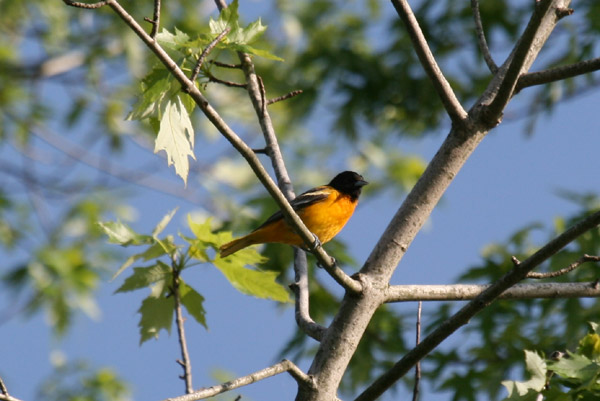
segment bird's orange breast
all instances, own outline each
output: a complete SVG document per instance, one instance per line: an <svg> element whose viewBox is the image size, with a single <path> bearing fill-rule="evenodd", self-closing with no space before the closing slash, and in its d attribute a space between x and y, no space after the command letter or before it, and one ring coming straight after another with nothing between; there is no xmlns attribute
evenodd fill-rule
<svg viewBox="0 0 600 401"><path fill-rule="evenodd" d="M326 198L299 210L298 214L309 230L317 236L322 244L329 241L339 233L352 215L357 204L356 200L353 201L350 196L339 193L336 191ZM248 235L248 242L253 244L262 243L282 243L301 247L304 243L300 237L288 226L283 218L256 230Z"/></svg>

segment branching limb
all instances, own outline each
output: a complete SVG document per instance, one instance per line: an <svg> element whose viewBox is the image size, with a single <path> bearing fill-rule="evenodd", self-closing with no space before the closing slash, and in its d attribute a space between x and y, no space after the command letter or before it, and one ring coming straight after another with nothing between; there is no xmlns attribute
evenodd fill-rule
<svg viewBox="0 0 600 401"><path fill-rule="evenodd" d="M164 400L165 401L194 401L204 399L254 383L287 371L298 383L301 387L313 387L314 383L311 377L302 372L295 364L288 360L284 360L279 363L246 376L241 377L223 384L205 388L193 393Z"/></svg>
<svg viewBox="0 0 600 401"><path fill-rule="evenodd" d="M467 117L467 113L462 106L438 65L431 51L407 0L391 0L398 14L404 23L408 32L416 52L421 63L433 84L443 104L453 123L460 123Z"/></svg>
<svg viewBox="0 0 600 401"><path fill-rule="evenodd" d="M600 256L593 256L585 254L576 261L572 263L568 266L564 268L557 271L545 273L532 272L528 273L526 277L529 278L540 279L557 277L568 273L574 270L584 263L592 261L596 262L600 262ZM520 263L517 259L513 257L513 262L517 261L519 265Z"/></svg>
<svg viewBox="0 0 600 401"><path fill-rule="evenodd" d="M187 394L191 394L193 391L191 368L191 360L189 356L184 326L184 320L181 305L180 280L180 269L179 264L176 260L172 260L173 276L172 290L175 303L176 323L179 343L181 351L182 359L177 361L182 366L184 373L181 377L184 380Z"/></svg>
<svg viewBox="0 0 600 401"><path fill-rule="evenodd" d="M413 366L459 328L468 323L471 318L486 307L508 289L526 277L528 273L585 232L597 227L600 223L600 212L596 212L551 241L531 256L510 271L480 294L451 317L440 325L419 344L410 351L389 370L368 387L355 401L361 401L374 400L382 394L409 371Z"/></svg>
<svg viewBox="0 0 600 401"><path fill-rule="evenodd" d="M160 16L161 0L154 0L154 11L152 20L146 17L144 20L152 24L152 29L150 35L153 38L155 38L157 34L160 27Z"/></svg>
<svg viewBox="0 0 600 401"><path fill-rule="evenodd" d="M494 61L492 57L486 40L485 35L482 24L478 0L471 0L471 6L474 19L479 48L486 63L488 67L492 74L494 74L498 71L498 67Z"/></svg>
<svg viewBox="0 0 600 401"><path fill-rule="evenodd" d="M320 341L326 329L322 326L318 324L310 317L309 310L309 290L308 271L305 252L294 247L294 260L295 282L289 286L293 291L295 295L295 317L297 324L302 331L314 339Z"/></svg>
<svg viewBox="0 0 600 401"><path fill-rule="evenodd" d="M488 106L485 113L489 122L493 126L499 122L504 109L515 92L515 89L520 76L527 71L533 62L541 46L545 43L545 39L549 36L560 17L555 12L557 9L566 7L571 0L541 0L535 2L535 8L531 18L519 41L502 67L500 75L502 78L494 98Z"/></svg>
<svg viewBox="0 0 600 401"><path fill-rule="evenodd" d="M1 377L0 378L0 400L7 401L22 401L17 398L10 396L6 386Z"/></svg>
<svg viewBox="0 0 600 401"><path fill-rule="evenodd" d="M515 92L518 92L524 88L562 80L595 71L600 70L600 58L595 58L593 59L579 62L564 66L552 68L542 71L525 74L520 77L515 88Z"/></svg>
<svg viewBox="0 0 600 401"><path fill-rule="evenodd" d="M455 284L453 285L400 285L390 286L386 291L386 302L443 301L461 301L474 299L491 286L490 285L480 284ZM553 298L571 298L600 297L600 287L594 283L542 283L516 284L502 293L498 299L530 299Z"/></svg>
<svg viewBox="0 0 600 401"><path fill-rule="evenodd" d="M246 160L258 178L282 211L288 221L307 245L311 245L314 240L313 234L309 231L295 212L282 192L273 181L256 155L252 150L225 122L191 80L185 74L158 43L151 38L124 8L115 0L109 0L105 3L110 6L129 27L134 31L180 83L184 91L189 94L209 120L232 145ZM329 270L336 271L339 277L345 277L341 281L346 287L354 291L360 290L360 283L352 279L335 266L331 259L321 247L316 251L317 259Z"/></svg>
<svg viewBox="0 0 600 401"><path fill-rule="evenodd" d="M212 41L209 44L203 51L200 56L198 60L190 78L191 81L195 81L200 71L205 59L208 55L221 40L231 31L231 27L227 27Z"/></svg>

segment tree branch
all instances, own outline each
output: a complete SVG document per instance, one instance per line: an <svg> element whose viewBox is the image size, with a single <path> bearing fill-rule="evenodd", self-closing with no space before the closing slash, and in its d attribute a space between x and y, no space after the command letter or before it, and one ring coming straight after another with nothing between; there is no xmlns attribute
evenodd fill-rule
<svg viewBox="0 0 600 401"><path fill-rule="evenodd" d="M181 377L184 381L187 394L191 394L193 391L191 368L191 362L188 351L184 327L184 319L182 313L180 287L180 269L176 260L173 260L172 264L173 276L172 290L175 303L176 323L179 343L181 351L182 358L183 359L177 362L182 366L184 373Z"/></svg>
<svg viewBox="0 0 600 401"><path fill-rule="evenodd" d="M484 284L456 284L452 285L395 285L388 288L385 293L386 303L424 301L461 301L474 299L491 286ZM551 298L581 298L588 297L593 298L600 297L600 287L594 282L587 283L541 283L517 284L503 292L498 299L528 299Z"/></svg>
<svg viewBox="0 0 600 401"><path fill-rule="evenodd" d="M600 70L600 58L594 58L596 59L587 60L564 66L552 68L543 71L528 73L521 76L518 81L514 92L518 92L524 88L562 80L595 71Z"/></svg>
<svg viewBox="0 0 600 401"><path fill-rule="evenodd" d="M296 96L304 92L301 90L294 90L284 95L271 99L267 100L267 105L270 105Z"/></svg>
<svg viewBox="0 0 600 401"><path fill-rule="evenodd" d="M155 38L158 32L160 25L160 16L161 0L154 0L154 9L153 18L151 19L146 17L144 20L152 24L152 29L150 35L153 38Z"/></svg>
<svg viewBox="0 0 600 401"><path fill-rule="evenodd" d="M431 51L407 0L391 0L392 3L398 14L404 23L412 42L418 57L423 67L433 84L452 122L457 124L462 122L467 117L467 113L461 105L451 87L437 63Z"/></svg>
<svg viewBox="0 0 600 401"><path fill-rule="evenodd" d="M180 83L184 91L189 94L208 119L246 160L258 178L282 211L288 222L302 239L306 245L310 246L314 241L314 237L293 209L282 192L273 181L250 147L230 128L195 85L154 39L148 35L126 10L115 0L107 0L104 4L110 6L117 15L134 31ZM318 260L335 279L349 291L360 291L360 283L347 276L332 260L320 246L315 253ZM72 5L71 0L64 0L68 5Z"/></svg>
<svg viewBox="0 0 600 401"><path fill-rule="evenodd" d="M420 384L421 376L421 366L419 361L415 366L415 379L413 389L413 394L412 401L418 401L419 395ZM421 327L422 307L422 303L420 300L418 303L417 315L416 332L416 345L420 344L421 338Z"/></svg>
<svg viewBox="0 0 600 401"><path fill-rule="evenodd" d="M600 261L600 256L593 256L585 254L576 261L572 263L568 266L564 268L557 271L549 272L545 273L531 272L527 274L527 278L540 279L557 277L568 273L577 268L584 263L592 261L596 262ZM516 258L512 259L516 261Z"/></svg>
<svg viewBox="0 0 600 401"><path fill-rule="evenodd" d="M368 387L355 401L370 401L377 398L410 370L413 366L453 333L468 322L476 314L489 305L505 291L526 277L528 273L585 232L597 227L600 223L600 212L596 212L558 236L487 288L455 314L440 325L419 344L410 351L389 370Z"/></svg>
<svg viewBox="0 0 600 401"><path fill-rule="evenodd" d="M303 332L317 341L321 341L326 328L316 323L311 317L309 311L309 288L308 269L306 255L301 249L294 248L294 262L295 282L289 286L293 291L295 295L295 318L298 326Z"/></svg>
<svg viewBox="0 0 600 401"><path fill-rule="evenodd" d="M0 400L7 401L22 401L17 398L10 396L10 395L4 382L0 376Z"/></svg>
<svg viewBox="0 0 600 401"><path fill-rule="evenodd" d="M209 44L202 52L190 77L190 81L195 81L199 73L204 61L207 56L222 39L231 31L231 27L227 27L216 37Z"/></svg>
<svg viewBox="0 0 600 401"><path fill-rule="evenodd" d="M163 401L194 401L207 398L251 384L282 373L287 372L297 381L300 386L309 387L314 386L312 378L304 373L294 364L288 360L284 360L279 363L246 376L241 377L223 384L205 388L193 393L173 398L169 398Z"/></svg>
<svg viewBox="0 0 600 401"><path fill-rule="evenodd" d="M482 24L478 0L471 0L471 6L475 24L476 31L478 42L478 46L487 65L491 73L494 74L498 71L498 67L494 61L492 57L486 40L485 35Z"/></svg>
<svg viewBox="0 0 600 401"><path fill-rule="evenodd" d="M535 2L535 7L531 18L527 26L514 49L503 65L500 70L501 81L493 99L487 107L485 112L488 122L493 126L499 122L504 109L515 92L515 90L519 77L529 69L539 51L537 47L541 48L547 38L560 18L555 11L558 9L568 6L571 0L541 0Z"/></svg>
<svg viewBox="0 0 600 401"><path fill-rule="evenodd" d="M91 9L95 9L100 8L110 3L112 1L110 0L100 1L93 3L88 3L80 2L69 0L63 0L64 3L70 6L77 7L75 8Z"/></svg>

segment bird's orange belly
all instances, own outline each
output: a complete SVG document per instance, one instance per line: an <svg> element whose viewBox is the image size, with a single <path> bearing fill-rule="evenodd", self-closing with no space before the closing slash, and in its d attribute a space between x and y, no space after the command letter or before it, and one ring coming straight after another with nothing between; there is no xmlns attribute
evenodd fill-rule
<svg viewBox="0 0 600 401"><path fill-rule="evenodd" d="M309 230L317 236L322 244L328 242L338 234L352 215L356 206L356 202L352 202L349 197L341 196L333 200L309 206L299 212L299 216L303 221ZM304 244L299 236L289 229L286 222L282 219L267 227L257 230L252 236L255 243L283 243L296 246L300 246Z"/></svg>

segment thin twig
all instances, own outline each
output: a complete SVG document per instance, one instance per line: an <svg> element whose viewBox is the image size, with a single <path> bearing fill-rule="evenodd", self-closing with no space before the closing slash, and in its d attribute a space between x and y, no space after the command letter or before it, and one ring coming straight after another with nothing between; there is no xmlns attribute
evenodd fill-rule
<svg viewBox="0 0 600 401"><path fill-rule="evenodd" d="M181 377L184 380L187 394L193 393L191 366L191 361L189 355L185 333L184 322L181 305L180 280L180 270L179 263L174 259L172 263L173 279L172 288L175 304L176 322L178 337L182 358L183 359L177 362L182 366L184 373Z"/></svg>
<svg viewBox="0 0 600 401"><path fill-rule="evenodd" d="M246 376L240 377L234 380L218 385L202 389L193 393L177 397L169 398L163 401L194 401L212 397L218 394L226 392L244 386L251 384L282 373L287 372L297 381L300 386L314 387L314 383L311 377L302 372L295 364L288 360L284 360L279 363Z"/></svg>
<svg viewBox="0 0 600 401"><path fill-rule="evenodd" d="M370 401L377 398L410 370L413 366L453 333L468 322L476 314L488 306L505 291L526 277L529 272L559 251L582 234L600 225L600 212L595 212L548 243L485 290L451 317L442 323L419 344L411 350L389 370L370 385L362 394L357 397L355 401Z"/></svg>
<svg viewBox="0 0 600 401"><path fill-rule="evenodd" d="M593 256L585 254L576 261L572 263L566 267L556 271L544 273L532 272L528 273L526 277L528 278L539 279L552 278L564 275L574 270L584 263L592 261L596 262L600 261L600 256Z"/></svg>
<svg viewBox="0 0 600 401"><path fill-rule="evenodd" d="M391 0L398 14L404 23L419 59L423 67L433 84L449 116L453 122L458 124L467 118L467 113L459 101L436 61L421 30L417 20L407 0Z"/></svg>
<svg viewBox="0 0 600 401"><path fill-rule="evenodd" d="M99 1L94 3L88 3L80 2L69 0L63 0L64 3L70 6L77 7L75 8L92 9L97 9L109 4L112 0Z"/></svg>
<svg viewBox="0 0 600 401"><path fill-rule="evenodd" d="M494 74L498 71L498 67L494 61L491 55L486 39L482 24L478 0L471 0L471 6L474 19L479 48L486 63L492 74Z"/></svg>
<svg viewBox="0 0 600 401"><path fill-rule="evenodd" d="M421 366L420 361L415 364L415 380L413 390L413 396L412 400L417 401L419 397L419 391L421 375ZM420 344L421 330L422 303L420 300L418 303L417 317L416 328L416 345Z"/></svg>
<svg viewBox="0 0 600 401"><path fill-rule="evenodd" d="M528 73L521 76L518 81L514 92L518 92L524 88L562 80L595 71L600 70L600 57L589 60L582 61L565 66L557 67L537 72Z"/></svg>
<svg viewBox="0 0 600 401"><path fill-rule="evenodd" d="M233 69L240 69L242 68L241 64L233 64L225 63L215 60L209 60L209 63L211 63L219 67Z"/></svg>
<svg viewBox="0 0 600 401"><path fill-rule="evenodd" d="M231 27L226 27L216 38L211 41L208 45L202 52L190 77L190 81L195 81L200 71L205 59L208 55L225 36L231 31Z"/></svg>
<svg viewBox="0 0 600 401"><path fill-rule="evenodd" d="M385 294L387 303L425 301L462 301L474 299L491 286L486 284L454 284L450 285L396 285L388 287ZM581 283L539 283L517 284L503 292L498 299L530 299L553 298L582 298L586 297L595 298L600 297L600 291L595 283L585 282Z"/></svg>
<svg viewBox="0 0 600 401"><path fill-rule="evenodd" d="M224 80L217 78L211 73L208 70L204 72L206 76L210 82L218 83L226 86L245 89L248 85L231 81ZM184 91L186 91L187 93L187 91L184 87Z"/></svg>
<svg viewBox="0 0 600 401"><path fill-rule="evenodd" d="M161 0L154 0L154 10L153 17L152 19L145 17L144 20L152 24L152 29L150 35L153 38L155 38L158 32L160 25L160 16Z"/></svg>
<svg viewBox="0 0 600 401"><path fill-rule="evenodd" d="M269 105L285 100L289 99L303 93L303 91L301 90L294 90L284 95L271 99L267 100L267 105Z"/></svg>

